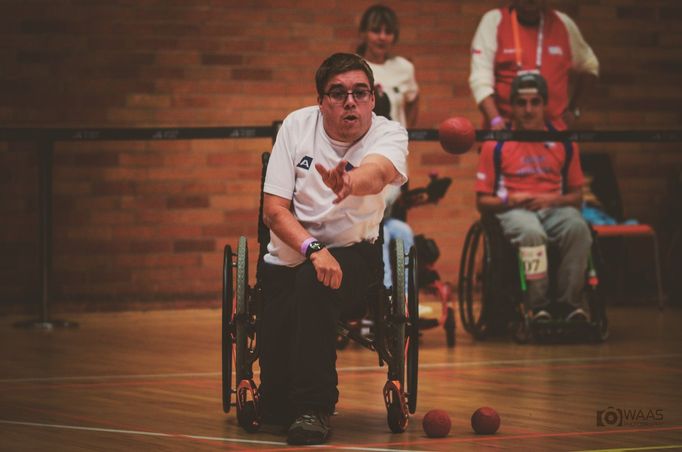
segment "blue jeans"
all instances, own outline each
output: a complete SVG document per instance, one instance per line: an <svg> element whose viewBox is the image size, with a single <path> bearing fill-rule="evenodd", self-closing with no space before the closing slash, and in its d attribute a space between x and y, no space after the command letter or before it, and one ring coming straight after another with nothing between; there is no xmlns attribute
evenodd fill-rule
<svg viewBox="0 0 682 452"><path fill-rule="evenodd" d="M390 263L390 254L389 247L392 240L402 239L404 246L405 252L408 252L410 248L414 245L414 235L409 225L403 221L393 218L386 218L384 221L384 226L383 230L384 236L383 251L384 273L384 285L388 288L392 286L392 273ZM406 270L405 282L407 291L407 279L408 275Z"/></svg>

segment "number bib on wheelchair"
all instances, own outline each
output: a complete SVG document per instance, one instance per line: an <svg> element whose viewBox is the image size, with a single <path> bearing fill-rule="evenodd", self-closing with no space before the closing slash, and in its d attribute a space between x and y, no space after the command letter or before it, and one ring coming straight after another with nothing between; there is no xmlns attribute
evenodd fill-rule
<svg viewBox="0 0 682 452"><path fill-rule="evenodd" d="M537 246L523 246L519 247L519 254L524 270L525 276L527 280L535 280L545 278L547 274L548 263L547 258L547 251L545 245L541 245Z"/></svg>

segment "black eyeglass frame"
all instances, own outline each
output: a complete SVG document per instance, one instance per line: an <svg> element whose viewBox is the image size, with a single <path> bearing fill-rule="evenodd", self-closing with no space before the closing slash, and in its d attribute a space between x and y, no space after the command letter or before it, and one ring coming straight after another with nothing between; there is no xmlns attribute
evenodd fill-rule
<svg viewBox="0 0 682 452"><path fill-rule="evenodd" d="M372 94L374 94L374 90L367 88L357 88L349 91L346 91L338 89L333 89L323 94L329 97L330 101L336 104L344 104L350 94L353 98L356 103L365 103L369 101ZM358 99L358 95L363 97L367 94L367 99ZM336 100L333 96L336 95L344 95Z"/></svg>

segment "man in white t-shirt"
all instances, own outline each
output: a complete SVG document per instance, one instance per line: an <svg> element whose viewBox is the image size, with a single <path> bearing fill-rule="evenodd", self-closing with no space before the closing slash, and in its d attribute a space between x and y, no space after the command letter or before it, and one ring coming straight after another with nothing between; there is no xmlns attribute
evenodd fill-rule
<svg viewBox="0 0 682 452"><path fill-rule="evenodd" d="M370 284L381 277L381 249L375 246L384 209L382 191L387 184L402 185L407 179L406 165L408 138L406 130L396 122L374 115L373 73L363 58L353 54L336 53L324 61L315 75L318 98L318 105L294 111L284 121L272 151L264 184L263 220L270 229L271 238L263 267L263 287L265 302L262 327L259 337L261 377L260 393L264 419L284 423L295 419L289 428L288 439L289 444L317 444L325 442L329 434L329 418L338 399L336 361L336 323L342 314L358 311Z"/></svg>

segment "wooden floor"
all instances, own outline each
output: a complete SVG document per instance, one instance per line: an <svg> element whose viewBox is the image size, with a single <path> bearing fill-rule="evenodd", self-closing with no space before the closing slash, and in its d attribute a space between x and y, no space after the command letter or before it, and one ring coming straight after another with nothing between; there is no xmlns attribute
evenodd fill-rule
<svg viewBox="0 0 682 452"><path fill-rule="evenodd" d="M425 331L422 344L418 409L404 435L389 432L381 392L386 375L371 352L354 345L338 354L341 400L332 422L334 430L329 448L372 451L405 450L428 451L498 449L531 450L661 450L682 449L682 311L669 308L661 314L655 307L610 307L611 337L604 345L518 345L506 339L476 343L459 328L456 348L447 350L441 329ZM47 332L14 328L15 317L0 317L0 451L27 451L248 450L278 450L286 447L284 434L273 429L249 435L237 426L234 412L226 415L221 410L219 328L219 310L165 311L69 315L67 319L79 322L79 329ZM482 436L473 433L468 419L479 406L493 406L502 416L502 427L496 435ZM449 412L453 425L449 437L429 440L420 427L423 414L435 407ZM622 425L597 426L598 412L609 409L618 411Z"/></svg>

